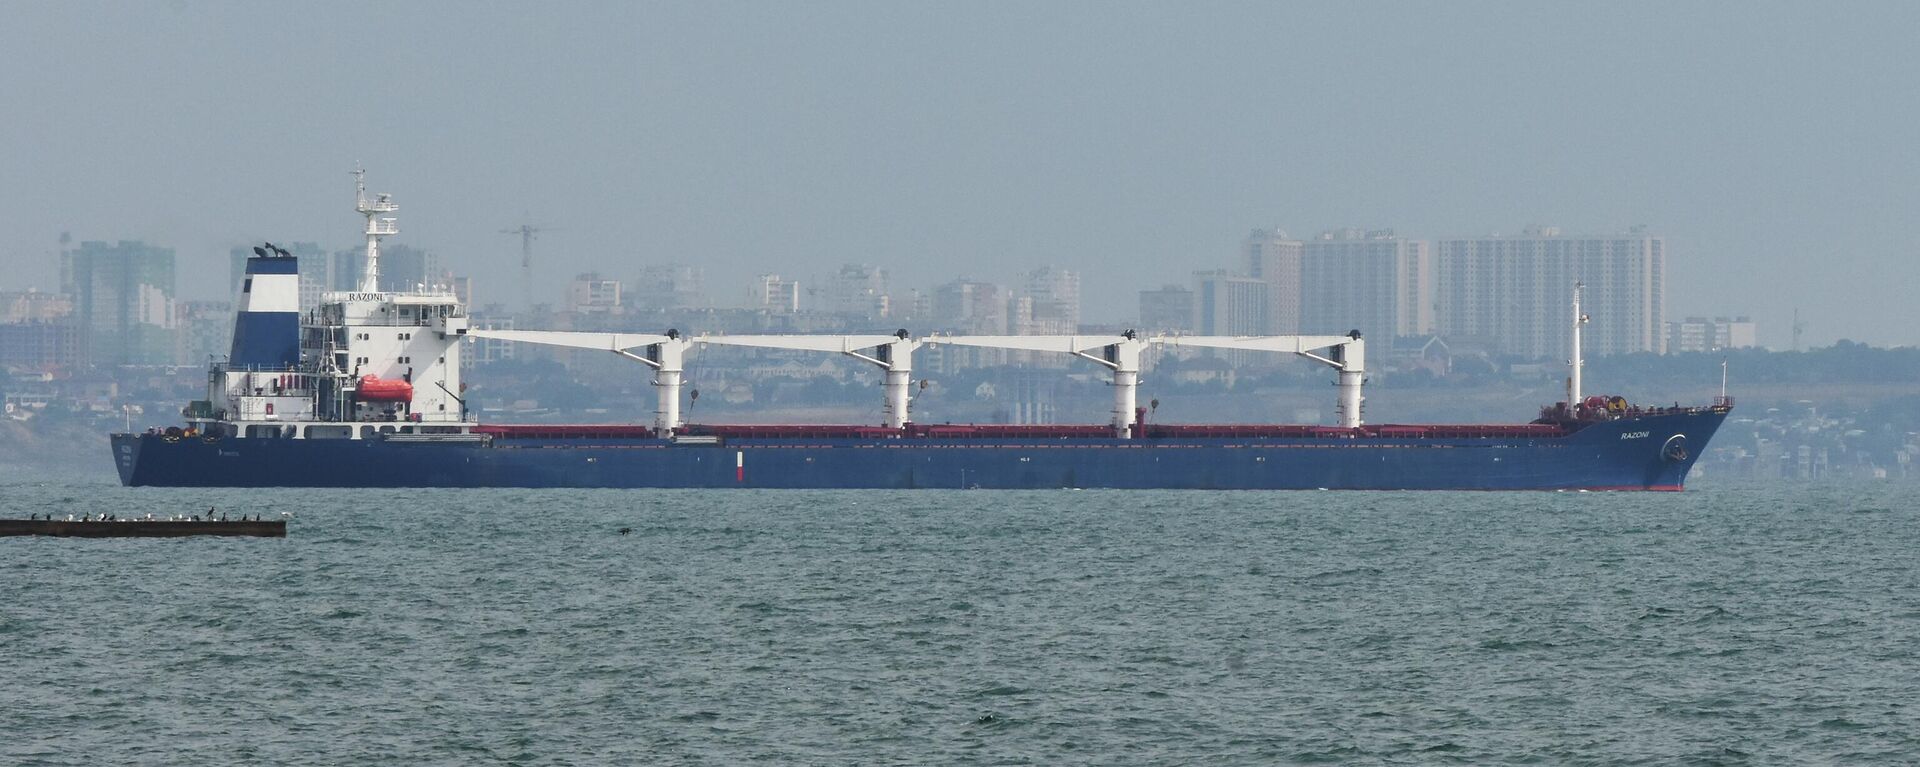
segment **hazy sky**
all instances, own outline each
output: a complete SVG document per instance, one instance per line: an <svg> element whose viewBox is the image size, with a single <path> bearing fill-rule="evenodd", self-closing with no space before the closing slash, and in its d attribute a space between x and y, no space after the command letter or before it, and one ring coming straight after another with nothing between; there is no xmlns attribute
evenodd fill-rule
<svg viewBox="0 0 1920 767"><path fill-rule="evenodd" d="M1517 231L1536 222L1580 233L1612 233L1640 223L1670 239L1670 314L1752 313L1766 343L1783 348L1796 305L1815 344L1843 337L1888 345L1920 343L1920 251L1910 225L1920 206L1920 4L1904 3L869 3L100 3L0 1L0 288L57 287L56 239L143 239L179 250L181 294L209 298L226 289L226 249L255 240L357 242L348 170L363 161L373 187L402 203L400 242L437 251L449 267L477 275L481 300L517 297L518 239L497 232L530 219L558 227L537 244L540 292L556 299L567 276L590 267L627 278L644 262L700 263L716 298L744 295L746 276L771 269L807 280L852 260L884 265L901 285L925 286L963 274L1001 281L1042 262L1080 270L1091 321L1132 316L1136 291L1227 264L1250 228L1277 225L1299 235L1340 226L1389 227L1422 238Z"/></svg>

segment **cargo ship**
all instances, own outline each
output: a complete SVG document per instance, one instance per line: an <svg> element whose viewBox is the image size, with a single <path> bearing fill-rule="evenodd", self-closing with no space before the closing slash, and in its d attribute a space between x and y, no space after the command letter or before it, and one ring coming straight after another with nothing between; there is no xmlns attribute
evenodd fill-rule
<svg viewBox="0 0 1920 767"><path fill-rule="evenodd" d="M366 258L357 290L326 293L311 312L299 306L297 258L269 244L255 249L239 296L230 355L209 368L207 396L184 407L182 424L111 435L112 456L123 484L136 486L273 487L759 488L1569 490L1680 490L1693 463L1733 406L1726 396L1699 407L1637 407L1620 397L1582 394L1579 287L1574 285L1568 326L1574 343L1565 400L1543 408L1532 422L1511 424L1368 424L1362 418L1366 344L1360 332L1328 336L1054 335L738 335L474 329L460 299L447 288L380 289L379 242L399 232L391 195L369 196L357 170L356 211L365 218ZM628 425L513 425L479 423L463 398L462 354L470 338L606 351L651 368L658 400L652 423ZM911 420L914 352L937 344L1071 355L1108 371L1115 398L1109 423L1093 425L921 424ZM730 347L795 350L848 356L883 371L884 423L869 425L717 425L682 421L684 359L689 352L720 353ZM1151 424L1137 402L1142 358L1155 349L1207 349L1296 355L1328 367L1336 376L1336 425Z"/></svg>

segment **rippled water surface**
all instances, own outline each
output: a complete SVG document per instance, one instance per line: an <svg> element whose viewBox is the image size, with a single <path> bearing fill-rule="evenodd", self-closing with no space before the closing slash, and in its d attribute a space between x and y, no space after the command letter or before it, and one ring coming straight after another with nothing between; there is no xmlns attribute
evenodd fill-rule
<svg viewBox="0 0 1920 767"><path fill-rule="evenodd" d="M1683 494L1436 494L1288 492L324 491L128 490L103 482L42 481L16 472L0 481L0 514L294 511L289 538L144 540L0 539L0 764L774 764L1771 763L1920 761L1919 490L1909 486L1696 489Z"/></svg>

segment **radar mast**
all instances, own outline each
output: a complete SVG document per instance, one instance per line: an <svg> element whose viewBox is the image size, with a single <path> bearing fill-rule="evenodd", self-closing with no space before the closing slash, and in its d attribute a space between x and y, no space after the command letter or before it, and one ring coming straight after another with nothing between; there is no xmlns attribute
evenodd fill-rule
<svg viewBox="0 0 1920 767"><path fill-rule="evenodd" d="M398 234L397 217L381 217L398 210L398 205L392 201L389 194L381 193L369 201L364 181L365 169L357 167L352 173L356 179L356 210L367 218L364 272L358 289L362 292L379 292L379 240L384 237Z"/></svg>

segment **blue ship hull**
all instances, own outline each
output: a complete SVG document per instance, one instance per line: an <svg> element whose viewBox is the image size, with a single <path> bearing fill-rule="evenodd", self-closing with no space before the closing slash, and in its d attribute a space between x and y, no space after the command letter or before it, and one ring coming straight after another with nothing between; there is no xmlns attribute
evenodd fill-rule
<svg viewBox="0 0 1920 767"><path fill-rule="evenodd" d="M134 486L286 487L756 488L989 488L1504 490L1530 489L1680 490L1694 461L1726 416L1725 408L1714 408L1597 422L1566 435L1535 437L1177 437L1125 440L1106 438L746 438L696 445L649 438L502 439L487 443L424 443L377 440L168 438L155 434L114 434L111 441L122 482Z"/></svg>

